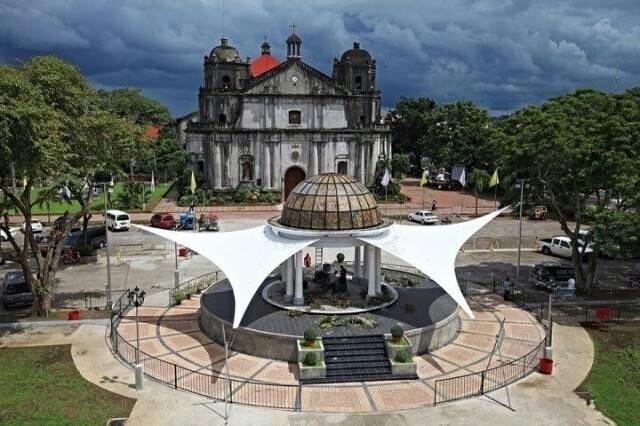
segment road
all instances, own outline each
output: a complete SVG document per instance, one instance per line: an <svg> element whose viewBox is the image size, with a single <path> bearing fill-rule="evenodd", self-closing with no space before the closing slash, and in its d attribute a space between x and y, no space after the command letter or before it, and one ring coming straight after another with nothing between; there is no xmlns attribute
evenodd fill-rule
<svg viewBox="0 0 640 426"><path fill-rule="evenodd" d="M135 228L127 232L110 233L110 242L112 290L122 290L138 286L151 295L172 288L174 284L174 244ZM495 240L499 242L502 248L517 248L517 221L507 217L502 217L493 221L473 237L456 259L456 265L459 278L479 282L490 283L494 276L501 282L508 275L514 281L517 256L516 250L504 251L470 250L471 241ZM106 250L99 250L100 258L96 264L60 266L54 288L54 307L84 307L84 292L105 290L107 280L106 263ZM630 261L616 261L601 259L599 278L606 285L623 287L634 264ZM202 257L195 255L190 258L178 258L181 280L195 277L219 269ZM541 222L526 221L523 228L524 246L531 245L536 236L547 236L559 233L559 225L553 221ZM252 218L240 217L221 219L221 226L224 231L232 231L265 224L262 217ZM539 262L559 259L528 251L523 251L522 259L521 283L525 283L532 265ZM348 260L353 260L353 249L325 249L324 258L329 261L334 260L338 252L343 252ZM398 258L383 252L381 260L385 263L402 263ZM16 269L16 265L8 263L0 268L0 277L9 269ZM313 259L315 254L307 249ZM249 263L255 259L246 259Z"/></svg>

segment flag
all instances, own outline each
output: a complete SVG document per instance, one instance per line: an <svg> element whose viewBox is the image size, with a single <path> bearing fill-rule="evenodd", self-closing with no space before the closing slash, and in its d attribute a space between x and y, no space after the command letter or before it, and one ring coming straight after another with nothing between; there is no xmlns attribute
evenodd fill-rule
<svg viewBox="0 0 640 426"><path fill-rule="evenodd" d="M195 176L193 171L192 170L191 177L190 188L193 194L195 191L197 187Z"/></svg>
<svg viewBox="0 0 640 426"><path fill-rule="evenodd" d="M389 183L391 179L391 176L388 168L385 168L385 170L384 175L383 175L381 180L381 184L386 187Z"/></svg>
<svg viewBox="0 0 640 426"><path fill-rule="evenodd" d="M421 177L419 185L420 185L420 187L424 186L427 182L428 179L427 178L428 171L426 170L424 170Z"/></svg>
<svg viewBox="0 0 640 426"><path fill-rule="evenodd" d="M498 169L496 169L493 174L491 178L489 183L489 187L492 187L497 185L500 183L498 175Z"/></svg>
<svg viewBox="0 0 640 426"><path fill-rule="evenodd" d="M150 186L151 187L151 191L154 192L155 190L155 186L154 171L152 170Z"/></svg>
<svg viewBox="0 0 640 426"><path fill-rule="evenodd" d="M462 170L459 179L460 184L461 182L462 187L465 187L466 185L466 175L465 168L462 168Z"/></svg>

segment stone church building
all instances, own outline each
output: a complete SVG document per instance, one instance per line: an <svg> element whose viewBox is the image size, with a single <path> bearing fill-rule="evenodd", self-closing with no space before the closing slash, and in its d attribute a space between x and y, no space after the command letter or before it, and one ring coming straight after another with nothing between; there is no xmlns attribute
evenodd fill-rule
<svg viewBox="0 0 640 426"><path fill-rule="evenodd" d="M204 79L198 95L199 110L178 120L179 137L190 154L195 166L205 173L210 188L222 191L244 185L256 185L281 193L284 200L296 184L307 177L328 172L336 172L352 176L370 186L372 182L377 160L391 156L391 139L389 130L383 123L381 115L381 95L376 86L376 61L357 42L338 59L334 59L332 77L303 62L300 37L293 32L286 40L287 59L281 63L271 55L270 46L265 40L261 47L261 54L255 59L242 59L238 51L223 38L204 60Z"/></svg>

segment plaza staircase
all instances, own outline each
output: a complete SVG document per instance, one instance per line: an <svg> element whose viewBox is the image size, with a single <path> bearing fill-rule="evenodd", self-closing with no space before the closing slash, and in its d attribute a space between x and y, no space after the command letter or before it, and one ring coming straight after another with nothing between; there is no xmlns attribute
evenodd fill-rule
<svg viewBox="0 0 640 426"><path fill-rule="evenodd" d="M322 337L325 353L326 377L301 381L302 384L312 384L369 381L415 379L417 376L393 376L390 362L388 358L383 335L360 335L358 336L330 337Z"/></svg>

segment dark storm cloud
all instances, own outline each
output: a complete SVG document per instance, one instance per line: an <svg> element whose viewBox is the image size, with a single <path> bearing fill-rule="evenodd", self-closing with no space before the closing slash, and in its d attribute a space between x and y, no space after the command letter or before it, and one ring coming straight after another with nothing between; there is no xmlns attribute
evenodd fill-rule
<svg viewBox="0 0 640 426"><path fill-rule="evenodd" d="M446 2L404 1L331 0L322 2L279 0L268 1L226 0L225 34L243 57L257 55L264 35L268 37L275 57L284 58L284 40L289 33L291 22L296 22L298 34L303 38L303 59L326 73L331 74L332 61L357 40L377 58L379 84L386 108L392 108L399 96L428 96L440 101L471 99L495 113L503 113L579 87L595 87L612 91L618 74L618 89L640 85L640 4L635 0L615 0L606 2L591 0L554 1L494 0L473 1L451 0ZM195 110L203 57L217 44L222 33L221 0L152 1L148 0L30 0L0 0L0 60L8 62L41 53L55 53L75 63L100 87L134 86L168 104L176 116Z"/></svg>

